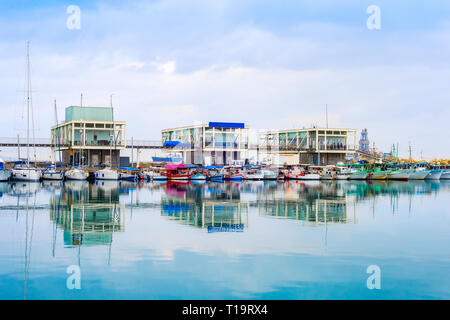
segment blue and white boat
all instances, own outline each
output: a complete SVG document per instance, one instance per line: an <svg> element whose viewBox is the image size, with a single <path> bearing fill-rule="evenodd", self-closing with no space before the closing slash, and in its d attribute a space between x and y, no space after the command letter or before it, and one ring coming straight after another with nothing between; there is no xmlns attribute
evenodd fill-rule
<svg viewBox="0 0 450 320"><path fill-rule="evenodd" d="M42 174L42 179L45 180L63 180L64 176L64 172L63 172L56 170L55 166L54 165L50 165L52 166L47 167L45 171Z"/></svg>
<svg viewBox="0 0 450 320"><path fill-rule="evenodd" d="M224 179L223 175L221 174L215 174L210 176L209 175L208 180L218 182L222 182Z"/></svg>
<svg viewBox="0 0 450 320"><path fill-rule="evenodd" d="M440 180L442 173L443 175L444 170L440 169L433 169L435 170L430 170L429 174L425 177L425 180Z"/></svg>
<svg viewBox="0 0 450 320"><path fill-rule="evenodd" d="M1 158L0 161L0 181L8 181L11 176L11 171L5 168L4 166L4 162Z"/></svg>
<svg viewBox="0 0 450 320"><path fill-rule="evenodd" d="M170 153L166 156L158 156L152 157L152 161L154 162L175 163L181 163L183 160L181 153Z"/></svg>
<svg viewBox="0 0 450 320"><path fill-rule="evenodd" d="M190 179L193 180L206 180L207 178L204 174L200 173L195 173L191 175Z"/></svg>

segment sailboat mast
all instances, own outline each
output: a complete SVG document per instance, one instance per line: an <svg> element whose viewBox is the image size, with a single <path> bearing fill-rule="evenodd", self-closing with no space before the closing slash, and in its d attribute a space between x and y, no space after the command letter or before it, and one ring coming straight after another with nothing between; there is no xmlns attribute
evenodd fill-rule
<svg viewBox="0 0 450 320"><path fill-rule="evenodd" d="M80 118L81 122L80 137L80 144L79 155L78 153L79 158L78 160L79 166L82 166L82 148L83 144L82 137L83 128L82 130L83 124L83 95L81 92L80 105Z"/></svg>
<svg viewBox="0 0 450 320"><path fill-rule="evenodd" d="M112 130L110 134L110 138L111 136L114 140L114 128L113 111L112 99L112 95L111 93L110 100L111 115L112 125ZM110 143L110 166L112 169L112 140Z"/></svg>
<svg viewBox="0 0 450 320"><path fill-rule="evenodd" d="M29 42L27 42L27 166L29 166L29 121L30 103L30 71L29 52Z"/></svg>

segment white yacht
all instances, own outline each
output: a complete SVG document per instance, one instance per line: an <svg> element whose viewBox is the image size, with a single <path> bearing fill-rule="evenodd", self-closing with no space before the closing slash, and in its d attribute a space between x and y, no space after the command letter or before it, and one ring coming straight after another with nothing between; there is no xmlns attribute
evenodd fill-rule
<svg viewBox="0 0 450 320"><path fill-rule="evenodd" d="M42 174L42 179L45 180L63 180L64 176L64 173L58 170L56 170L55 166L49 166Z"/></svg>
<svg viewBox="0 0 450 320"><path fill-rule="evenodd" d="M11 176L12 180L21 181L40 181L42 175L40 170L27 164L18 164L13 168Z"/></svg>
<svg viewBox="0 0 450 320"><path fill-rule="evenodd" d="M84 170L80 168L74 167L73 167L64 173L67 180L85 180L88 178L89 174Z"/></svg>
<svg viewBox="0 0 450 320"><path fill-rule="evenodd" d="M98 180L118 180L120 179L120 175L118 171L111 168L105 168L95 172L95 179Z"/></svg>

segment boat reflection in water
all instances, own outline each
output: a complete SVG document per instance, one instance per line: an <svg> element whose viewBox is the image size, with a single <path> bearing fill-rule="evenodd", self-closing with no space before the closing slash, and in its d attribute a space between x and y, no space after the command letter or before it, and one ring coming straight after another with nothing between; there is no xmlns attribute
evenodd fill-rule
<svg viewBox="0 0 450 320"><path fill-rule="evenodd" d="M90 184L86 181L77 181L67 181L64 188L59 195L52 196L50 203L50 217L57 227L64 229L64 245L107 245L112 243L113 232L122 232L125 228L125 205L119 203L119 182L115 181L103 181L99 183Z"/></svg>
<svg viewBox="0 0 450 320"><path fill-rule="evenodd" d="M165 192L161 198L161 215L190 226L201 228L206 228L209 233L218 232L243 232L248 225L248 218L249 208L248 203L241 202L238 184L231 183L202 183L200 184L168 182L165 186Z"/></svg>
<svg viewBox="0 0 450 320"><path fill-rule="evenodd" d="M155 190L164 189L161 199L161 214L181 223L200 228L208 228L208 231L213 231L215 227L226 227L221 231L240 231L248 227L250 208L256 207L259 216L273 218L299 220L314 225L326 223L357 223L357 203L362 202L372 201L372 210L375 210L375 200L379 197L390 197L393 213L398 209L398 200L400 196L418 194L430 194L438 192L445 184L429 181L412 181L408 182L394 181L294 181L281 183L275 181L239 182L215 183L211 182L199 184L171 182L152 186Z"/></svg>

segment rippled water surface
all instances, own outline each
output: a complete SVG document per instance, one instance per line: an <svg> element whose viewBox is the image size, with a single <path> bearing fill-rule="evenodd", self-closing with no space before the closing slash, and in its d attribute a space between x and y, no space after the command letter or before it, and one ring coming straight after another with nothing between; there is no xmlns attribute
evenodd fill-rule
<svg viewBox="0 0 450 320"><path fill-rule="evenodd" d="M450 299L450 184L446 182L295 182L194 183L186 184L106 182L91 184L84 182L0 183L0 299L329 299ZM380 271L380 289L368 289L367 280L371 275L366 269L374 264ZM70 289L74 274L66 273L79 265L80 289Z"/></svg>

